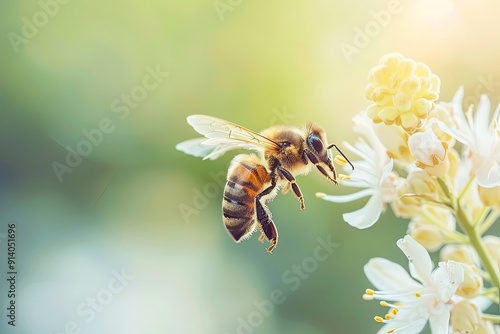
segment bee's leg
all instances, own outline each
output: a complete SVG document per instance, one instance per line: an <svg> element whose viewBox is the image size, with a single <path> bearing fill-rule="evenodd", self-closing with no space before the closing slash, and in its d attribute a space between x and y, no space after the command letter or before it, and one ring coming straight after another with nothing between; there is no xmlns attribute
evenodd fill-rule
<svg viewBox="0 0 500 334"><path fill-rule="evenodd" d="M272 244L267 250L270 254L276 246L278 242L278 235L276 227L272 220L272 216L267 206L262 204L258 199L256 203L257 216L258 222L260 226L259 227L262 233L260 237L259 236L259 241L263 241L264 237Z"/></svg>
<svg viewBox="0 0 500 334"><path fill-rule="evenodd" d="M305 151L304 149L304 154L303 158L305 162L311 161L322 174L336 185L338 184L336 172L335 168L330 160L327 164L333 174L333 178L329 176L326 170L325 170L319 161L313 153L306 149Z"/></svg>
<svg viewBox="0 0 500 334"><path fill-rule="evenodd" d="M305 210L304 198L298 185L296 182L296 180L292 174L287 170L279 165L278 169L285 178L289 181L289 185L286 187L291 187L295 196L296 196L299 201L301 206L300 208L301 210Z"/></svg>
<svg viewBox="0 0 500 334"><path fill-rule="evenodd" d="M276 174L272 173L272 180L271 185L256 196L255 204L256 206L257 220L260 226L259 227L262 233L260 237L259 236L259 241L262 241L264 237L272 244L267 250L270 254L276 246L278 242L278 235L276 227L272 219L272 215L270 211L266 205L261 202L262 197L272 192L276 186Z"/></svg>

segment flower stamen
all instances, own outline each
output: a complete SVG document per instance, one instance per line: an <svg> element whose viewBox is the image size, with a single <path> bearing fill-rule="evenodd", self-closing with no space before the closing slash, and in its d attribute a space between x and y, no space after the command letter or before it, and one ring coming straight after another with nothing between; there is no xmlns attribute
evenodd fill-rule
<svg viewBox="0 0 500 334"><path fill-rule="evenodd" d="M395 309L399 308L398 307L398 306L391 303L388 303L388 302L384 300L379 302L380 306L385 307L389 307Z"/></svg>
<svg viewBox="0 0 500 334"><path fill-rule="evenodd" d="M345 180L343 181L351 180L351 176L344 174L339 174L338 176L340 180Z"/></svg>
<svg viewBox="0 0 500 334"><path fill-rule="evenodd" d="M362 300L369 301L370 301L374 299L374 296L366 294L363 294L362 298L364 299Z"/></svg>
<svg viewBox="0 0 500 334"><path fill-rule="evenodd" d="M340 155L336 155L334 159L334 162L338 164L343 166L347 165L348 162L347 161L344 157Z"/></svg>

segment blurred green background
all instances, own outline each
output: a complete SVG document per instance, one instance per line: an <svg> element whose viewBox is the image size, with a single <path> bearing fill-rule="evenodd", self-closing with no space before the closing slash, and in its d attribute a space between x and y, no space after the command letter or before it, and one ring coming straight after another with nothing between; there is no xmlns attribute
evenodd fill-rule
<svg viewBox="0 0 500 334"><path fill-rule="evenodd" d="M301 212L293 195L278 196L270 206L280 234L280 244L271 256L256 237L235 245L222 226L220 210L222 185L209 175L225 173L233 153L213 161L203 161L174 150L176 143L197 136L185 120L187 115L201 113L228 119L258 131L278 123L299 125L311 121L323 125L331 142L355 141L357 136L351 129L351 117L368 105L363 94L368 71L384 54L396 51L427 64L442 79L441 100L448 101L461 84L465 86L468 103L478 102L479 93L488 93L495 106L500 94L500 48L496 23L500 4L495 1L272 1L75 1L5 1L0 18L0 99L1 123L0 159L1 195L0 247L4 248L7 222L17 222L18 323L15 329L7 325L2 311L1 333L230 333L375 333L379 327L372 318L385 312L376 302L363 302L361 296L369 284L361 268L371 257L380 256L406 263L395 242L406 233L406 222L395 219L389 211L374 227L360 232L344 223L341 214L359 208L363 202L346 205L324 202L313 196L317 191L339 194L352 191L328 183L316 172L298 178L308 210ZM311 260L319 238L330 237L339 248L309 274L291 284L282 278L295 266ZM257 305L270 298L274 290L282 290L284 301L259 318ZM119 291L110 287L119 271L130 276ZM79 149L87 152L81 161L67 153ZM93 136L94 144L85 147L86 135ZM259 325L245 330L241 320ZM210 196L198 199L197 192L210 192ZM188 216L180 214L187 207L194 208ZM0 272L7 272L5 261L0 264ZM370 35L364 39L358 31L368 31ZM2 310L7 302L2 294Z"/></svg>

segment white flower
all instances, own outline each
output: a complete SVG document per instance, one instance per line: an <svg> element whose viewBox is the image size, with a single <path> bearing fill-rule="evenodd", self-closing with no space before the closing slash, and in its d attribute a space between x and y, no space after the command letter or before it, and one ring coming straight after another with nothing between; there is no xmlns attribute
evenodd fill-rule
<svg viewBox="0 0 500 334"><path fill-rule="evenodd" d="M352 226L362 229L372 226L378 219L383 211L386 207L386 203L391 201L396 198L396 193L395 186L391 182L398 178L391 173L393 168L393 160L388 157L384 146L377 137L372 126L371 120L363 113L353 117L355 131L363 134L371 145L363 140L359 140L353 145L346 143L344 144L347 149L362 158L363 160L353 161L354 171L349 175L350 179L340 181L343 186L363 188L363 190L347 195L336 196L319 193L316 195L325 200L338 203L344 203L353 201L361 198L370 196L370 198L364 207L353 212L343 214L344 220Z"/></svg>
<svg viewBox="0 0 500 334"><path fill-rule="evenodd" d="M470 109L466 114L462 108L462 104L464 93L463 87L461 87L454 96L452 102L454 118L456 124L456 128L451 128L438 120L438 124L443 131L452 136L458 141L467 146L472 154L472 160L475 173L479 185L486 188L494 187L500 185L500 134L498 126L500 119L500 105L497 107L491 120L490 119L490 101L486 95L482 95L478 107L473 117Z"/></svg>
<svg viewBox="0 0 500 334"><path fill-rule="evenodd" d="M407 235L396 243L408 258L411 277L402 266L383 258L372 258L364 268L365 274L370 281L379 291L367 290L364 299L368 300L377 299L382 300L379 304L392 308L385 317L375 317L376 321L386 323L377 333L420 333L428 320L433 334L448 334L451 304L451 300L464 278L463 268L456 262L452 261L438 263L439 267L432 272L433 265L429 255L423 246Z"/></svg>
<svg viewBox="0 0 500 334"><path fill-rule="evenodd" d="M417 132L411 135L408 140L408 145L411 153L414 158L417 159L417 166L421 168L429 167L433 167L440 164L445 158L447 148L437 137L434 133L431 127L427 127L425 131L421 132Z"/></svg>

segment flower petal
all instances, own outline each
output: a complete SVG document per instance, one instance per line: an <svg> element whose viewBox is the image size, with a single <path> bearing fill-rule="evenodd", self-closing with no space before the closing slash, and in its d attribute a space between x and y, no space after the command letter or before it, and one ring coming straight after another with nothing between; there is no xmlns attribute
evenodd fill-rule
<svg viewBox="0 0 500 334"><path fill-rule="evenodd" d="M370 144L373 148L374 152L379 156L385 156L386 153L386 149L380 140L377 136L373 127L373 123L371 119L365 113L361 113L353 117L353 121L354 125L353 129L358 133L363 134L367 139Z"/></svg>
<svg viewBox="0 0 500 334"><path fill-rule="evenodd" d="M392 329L396 329L390 333L418 334L419 334L425 326L427 319L421 319L411 322L398 322L397 324L393 322L388 323L381 328L376 334L386 334Z"/></svg>
<svg viewBox="0 0 500 334"><path fill-rule="evenodd" d="M392 172L394 163L393 164L393 159L390 159L390 160L383 168L382 174L379 183L381 184L385 181L391 172Z"/></svg>
<svg viewBox="0 0 500 334"><path fill-rule="evenodd" d="M467 121L465 117L465 115L462 108L462 104L464 96L464 88L465 87L461 86L454 95L451 102L454 115L456 119L458 124L467 125Z"/></svg>
<svg viewBox="0 0 500 334"><path fill-rule="evenodd" d="M361 229L367 228L373 225L377 221L381 214L383 207L382 199L382 195L379 191L370 198L364 207L360 209L353 212L343 214L343 217L346 222L352 226Z"/></svg>
<svg viewBox="0 0 500 334"><path fill-rule="evenodd" d="M410 272L413 278L417 279L421 282L426 286L430 287L432 284L431 274L433 265L430 257L426 249L412 238L411 236L407 235L403 238L398 240L397 244L399 248L403 251L409 260L409 264Z"/></svg>
<svg viewBox="0 0 500 334"><path fill-rule="evenodd" d="M495 187L500 185L500 166L497 161L496 161L490 157L484 160L483 164L476 170L476 175L478 184L483 187L488 188Z"/></svg>
<svg viewBox="0 0 500 334"><path fill-rule="evenodd" d="M451 136L461 143L468 146L472 148L474 147L473 139L471 138L469 133L465 133L456 129L449 128L446 124L441 121L436 121L436 122L440 129L447 134Z"/></svg>
<svg viewBox="0 0 500 334"><path fill-rule="evenodd" d="M320 197L321 198L327 201L329 201L339 203L345 203L354 201L359 199L365 197L373 195L374 191L373 189L369 188L350 194L334 196L336 195L328 195Z"/></svg>
<svg viewBox="0 0 500 334"><path fill-rule="evenodd" d="M457 262L453 261L449 261L447 262L440 262L438 267L432 275L433 283L434 290L436 295L443 303L447 303L452 297L455 293L457 289L462 283L464 280L464 270Z"/></svg>
<svg viewBox="0 0 500 334"><path fill-rule="evenodd" d="M430 316L429 321L429 322L431 329L432 334L448 334L449 332L449 325L450 313L448 309L443 305L439 305L439 310L437 313L435 312Z"/></svg>
<svg viewBox="0 0 500 334"><path fill-rule="evenodd" d="M405 269L400 265L384 258L372 258L364 267L364 272L366 276L376 289L387 291L401 291L401 292L421 289L422 285L412 279Z"/></svg>
<svg viewBox="0 0 500 334"><path fill-rule="evenodd" d="M480 96L480 100L474 115L474 127L472 130L474 131L476 138L477 143L478 141L478 147L483 147L489 143L485 142L489 136L484 136L489 132L490 128L490 113L491 105L488 96L483 94Z"/></svg>

